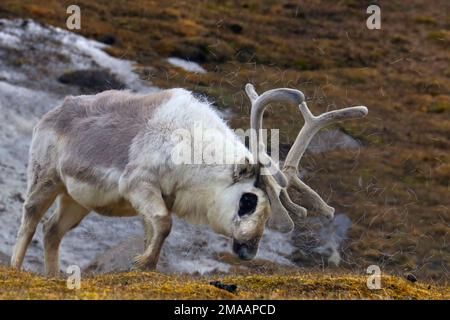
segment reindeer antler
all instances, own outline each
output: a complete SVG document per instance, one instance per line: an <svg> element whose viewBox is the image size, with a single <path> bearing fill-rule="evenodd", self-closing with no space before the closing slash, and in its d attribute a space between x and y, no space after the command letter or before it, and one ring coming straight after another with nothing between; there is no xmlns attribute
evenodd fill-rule
<svg viewBox="0 0 450 320"><path fill-rule="evenodd" d="M334 208L330 207L318 194L298 178L298 167L302 157L314 135L321 129L335 122L351 119L364 117L368 113L368 109L364 106L349 107L324 113L318 116L314 116L304 101L298 106L304 118L305 122L287 156L283 167L283 171L288 180L288 185L300 192L300 202L308 209L313 209L318 211L327 217L332 218L334 214Z"/></svg>
<svg viewBox="0 0 450 320"><path fill-rule="evenodd" d="M276 89L267 91L259 97L252 84L246 84L245 89L252 105L251 110L251 135L250 148L252 153L256 159L255 160L263 165L270 172L281 187L286 187L287 183L286 179L278 167L267 153L262 137L261 128L262 130L263 113L268 104L272 102L285 102L302 103L304 100L304 95L300 91L292 89Z"/></svg>
<svg viewBox="0 0 450 320"><path fill-rule="evenodd" d="M302 217L306 216L306 209L296 204L290 198L286 188L291 187L300 192L300 201L307 209L315 209L330 218L334 216L334 208L328 206L318 194L298 178L298 165L313 136L321 129L335 122L355 118L364 117L368 111L366 107L362 106L346 108L325 113L319 116L314 116L308 108L303 93L298 90L285 88L270 90L258 96L253 85L247 83L245 90L252 104L251 115L251 126L252 130L250 147L252 152L259 160L263 160L265 165L269 164L271 174L282 188L277 187L269 177L263 179L272 207L274 219L278 224L281 219L286 225L281 227L281 231L291 231L293 227L292 215ZM267 154L261 135L263 115L265 109L270 102L283 102L284 101L298 104L305 122L287 156L281 173L277 166Z"/></svg>
<svg viewBox="0 0 450 320"><path fill-rule="evenodd" d="M270 172L281 187L286 187L287 183L286 179L278 167L267 153L262 137L261 131L264 111L268 104L272 102L290 102L299 104L304 101L304 97L303 93L297 90L284 88L271 90L267 91L260 96L256 92L252 84L246 84L245 89L252 105L251 110L251 136L250 147L251 151L254 156L256 161L261 163Z"/></svg>
<svg viewBox="0 0 450 320"><path fill-rule="evenodd" d="M263 115L266 107L272 102L288 102L300 104L304 101L304 96L301 91L293 89L282 88L267 91L259 96L256 92L252 84L247 84L245 90L249 98L252 105L251 110L251 125L250 150L259 163L263 164L262 176L261 181L265 188L271 204L273 215L270 223L271 227L284 232L292 231L294 224L289 214L297 215L302 217L306 215L306 210L292 202L284 188L286 188L288 183L285 176L267 153L263 142L261 130L262 128Z"/></svg>

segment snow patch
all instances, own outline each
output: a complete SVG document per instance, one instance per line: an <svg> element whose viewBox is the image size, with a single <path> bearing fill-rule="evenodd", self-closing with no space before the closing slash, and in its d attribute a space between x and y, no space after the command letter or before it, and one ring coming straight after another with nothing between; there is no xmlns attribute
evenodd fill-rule
<svg viewBox="0 0 450 320"><path fill-rule="evenodd" d="M24 54L33 54L28 52L29 50L41 52L46 52L48 56L42 56L44 60L58 58L63 61L53 61L64 65L65 71L69 68L74 69L87 69L93 67L98 67L109 70L131 89L142 92L154 91L158 88L152 87L140 80L137 74L133 72L135 66L134 62L113 57L107 54L104 50L109 46L94 40L88 39L82 36L57 27L42 25L31 20L23 20L19 19L15 20L0 19L0 47L19 50Z"/></svg>
<svg viewBox="0 0 450 320"><path fill-rule="evenodd" d="M166 60L170 63L175 66L183 69L186 71L196 73L205 73L207 72L202 66L195 62L190 61L175 57L171 57Z"/></svg>

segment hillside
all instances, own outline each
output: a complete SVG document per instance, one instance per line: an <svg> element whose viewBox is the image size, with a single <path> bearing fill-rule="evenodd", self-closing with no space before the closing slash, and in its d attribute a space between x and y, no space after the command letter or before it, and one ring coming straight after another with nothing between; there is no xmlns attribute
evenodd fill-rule
<svg viewBox="0 0 450 320"><path fill-rule="evenodd" d="M255 0L233 1L97 1L79 0L82 11L82 35L112 44L107 52L120 58L138 61L137 71L141 77L162 88L183 87L209 96L219 108L230 110L233 116L230 122L233 127L248 128L248 105L242 90L246 82L253 82L259 91L284 86L297 88L305 92L314 113L351 105L366 105L370 109L367 119L344 123L335 128L361 141L362 147L355 150L338 150L317 154L308 154L301 163L307 174L304 180L341 212L345 212L353 222L341 251L343 259L338 271L360 274L371 264L377 264L387 273L401 276L405 273L414 273L420 281L448 285L450 275L450 121L450 2L443 0L386 1L382 3L382 30L368 30L365 25L367 6L373 1L259 1ZM188 294L192 297L233 297L202 283L201 279L188 279L188 284L180 283L182 278L153 274L135 274L109 275L87 280L86 290L75 295L63 289L62 282L52 281L40 290L37 286L43 279L27 274L2 270L0 277L12 290L26 284L36 289L19 291L22 297L64 297L71 298L166 297ZM329 275L301 274L294 276L230 276L226 281L233 281L243 288L240 297L253 298L252 289L260 290L261 297L298 298L318 297L381 298L443 298L445 289L409 283L394 277L387 278L388 287L380 293L372 294L360 286L366 281L357 276L344 276L331 283ZM0 4L0 18L28 18L64 28L67 8L71 1L44 0L34 1L3 0ZM280 128L282 141L287 147L292 143L302 124L301 118L294 106L283 106L278 109L272 108L265 118L265 127ZM172 55L201 63L208 73L189 73L168 63L166 58ZM294 254L294 261L305 267L328 265L321 259L300 250ZM161 284L164 278L177 288L173 296L166 292L152 291L151 280ZM9 292L0 286L0 297L8 297ZM123 281L137 282L136 286L124 286Z"/></svg>

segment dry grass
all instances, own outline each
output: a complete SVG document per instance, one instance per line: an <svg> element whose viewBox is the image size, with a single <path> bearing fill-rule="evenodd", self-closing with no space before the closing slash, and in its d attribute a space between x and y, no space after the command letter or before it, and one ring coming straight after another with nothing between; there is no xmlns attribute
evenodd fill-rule
<svg viewBox="0 0 450 320"><path fill-rule="evenodd" d="M139 1L79 0L82 11L82 34L92 38L114 35L117 41L109 50L112 54L139 61L142 76L161 87L184 87L208 95L222 108L229 107L238 115L230 122L233 127L248 127L248 104L242 92L245 83L251 81L261 90L282 86L296 87L304 91L309 98L314 112L350 105L366 104L370 111L365 121L344 123L340 128L363 142L364 148L357 151L338 151L314 156L308 155L301 164L310 174L307 179L338 211L347 213L354 222L349 239L345 246L343 267L361 272L370 264L377 264L392 273L414 272L419 278L448 283L450 259L450 205L450 107L450 68L448 0L390 1L382 4L382 30L370 31L365 26L367 1L309 1L300 3L293 1ZM3 0L0 4L0 17L29 17L64 28L66 7L72 1L43 0L33 1ZM282 106L291 116L281 116L272 110L265 118L265 126L280 128L282 142L291 144L302 123L294 107ZM205 74L191 74L170 65L164 60L170 54L200 62L209 72Z"/></svg>
<svg viewBox="0 0 450 320"><path fill-rule="evenodd" d="M105 275L87 278L82 280L81 289L77 290L68 289L64 280L48 279L25 272L17 272L10 269L0 268L0 299L450 299L450 288L433 285L412 283L400 278L389 276L382 276L382 288L378 290L371 290L367 289L365 276L315 273L302 274L296 273L285 275L232 275L219 278L225 283L236 284L238 288L236 294L209 285L210 281L217 278L203 277L171 276L153 272L134 272Z"/></svg>

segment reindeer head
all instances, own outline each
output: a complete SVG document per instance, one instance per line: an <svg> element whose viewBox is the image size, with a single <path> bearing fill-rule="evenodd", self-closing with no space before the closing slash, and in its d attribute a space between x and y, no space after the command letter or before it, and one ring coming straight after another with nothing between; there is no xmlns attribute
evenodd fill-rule
<svg viewBox="0 0 450 320"><path fill-rule="evenodd" d="M246 89L252 102L250 140L250 148L252 159L244 164L236 165L233 179L235 183L221 194L220 199L226 199L227 204L224 212L218 216L231 218L232 224L231 230L223 233L233 236L233 250L239 258L247 260L252 258L256 255L259 243L264 231L265 226L271 212L276 212L275 218L282 217L284 213L288 219L288 214L280 203L279 196L281 189L287 186L287 179L265 150L260 131L263 112L268 103L285 101L292 102L303 101L303 94L297 90L287 89L278 89L269 91L258 97L252 86L248 85ZM231 204L235 204L232 208L234 208L232 213L229 209Z"/></svg>
<svg viewBox="0 0 450 320"><path fill-rule="evenodd" d="M263 234L266 222L270 214L270 205L266 193L259 187L260 173L260 166L249 163L247 160L244 165L236 165L233 178L237 196L235 200L235 212L232 221L231 235L233 240L233 251L240 259L247 260L252 259L257 253L259 242Z"/></svg>
<svg viewBox="0 0 450 320"><path fill-rule="evenodd" d="M221 191L220 195L215 198L216 210L223 210L222 214L216 216L227 220L215 224L228 227L220 233L233 237L233 250L238 257L246 260L251 259L256 255L259 243L266 225L281 232L289 232L293 230L294 224L292 217L305 217L308 209L316 209L330 218L334 217L334 209L326 204L318 195L298 178L298 167L300 160L312 138L320 129L335 121L361 117L367 114L367 107L352 107L325 113L317 117L313 116L307 107L303 93L297 90L285 88L270 90L259 96L251 84L247 84L245 90L252 104L251 113L250 149L252 157L252 163L248 161L235 167L232 185ZM261 130L264 110L271 102L288 102L298 104L305 121L305 125L301 130L287 156L285 163L281 170L267 153L265 147ZM290 186L300 191L301 197L301 206L291 201L287 190Z"/></svg>

